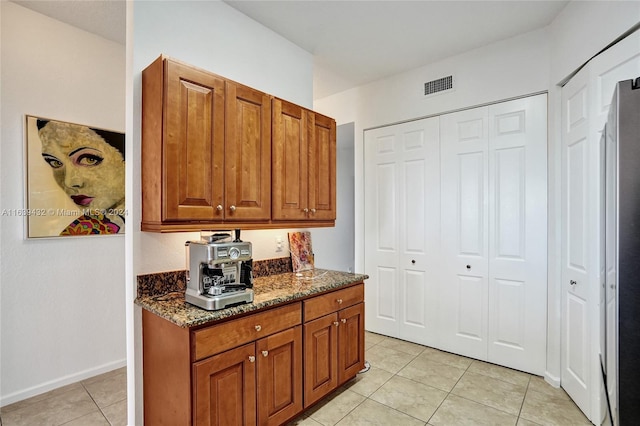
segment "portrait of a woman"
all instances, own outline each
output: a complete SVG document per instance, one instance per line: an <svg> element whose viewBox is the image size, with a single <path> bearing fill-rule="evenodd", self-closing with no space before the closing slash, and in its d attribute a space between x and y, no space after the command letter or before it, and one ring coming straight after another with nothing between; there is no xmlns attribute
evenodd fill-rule
<svg viewBox="0 0 640 426"><path fill-rule="evenodd" d="M47 167L50 177L65 194L68 204L74 208L62 209L47 209L45 214L49 216L66 217L67 223L59 232L60 236L81 235L110 234L123 233L125 228L125 177L124 134L93 128L87 126L52 120L36 119L37 134L41 144L41 160Z"/></svg>

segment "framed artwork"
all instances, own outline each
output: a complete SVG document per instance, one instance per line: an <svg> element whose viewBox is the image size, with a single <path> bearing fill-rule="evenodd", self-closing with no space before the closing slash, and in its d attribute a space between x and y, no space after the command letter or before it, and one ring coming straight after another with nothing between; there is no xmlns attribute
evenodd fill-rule
<svg viewBox="0 0 640 426"><path fill-rule="evenodd" d="M292 232L288 234L292 264L292 268L293 272L297 272L314 269L314 258L311 241L311 234L307 231L302 232Z"/></svg>
<svg viewBox="0 0 640 426"><path fill-rule="evenodd" d="M21 212L27 219L28 238L124 234L126 217L125 202L125 134L79 124L26 115L27 172L27 208Z"/></svg>

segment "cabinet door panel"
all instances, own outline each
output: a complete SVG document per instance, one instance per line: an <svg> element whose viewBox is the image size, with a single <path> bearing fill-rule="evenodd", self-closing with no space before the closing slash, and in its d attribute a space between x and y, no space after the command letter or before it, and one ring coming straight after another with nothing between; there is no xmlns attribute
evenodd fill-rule
<svg viewBox="0 0 640 426"><path fill-rule="evenodd" d="M308 216L303 210L308 208L307 186L308 166L308 115L303 108L279 99L274 99L272 104L273 126L272 152L273 156L272 193L272 219L277 220L304 219Z"/></svg>
<svg viewBox="0 0 640 426"><path fill-rule="evenodd" d="M260 340L256 342L258 365L258 424L263 425L278 425L293 417L302 410L302 327L298 326Z"/></svg>
<svg viewBox="0 0 640 426"><path fill-rule="evenodd" d="M194 424L198 426L227 425L256 425L256 388L255 381L256 375L255 362L251 361L250 357L255 357L255 344L252 343L209 358L193 365L194 391Z"/></svg>
<svg viewBox="0 0 640 426"><path fill-rule="evenodd" d="M225 220L269 220L271 212L270 198L271 158L271 100L268 95L248 87L227 81L226 86L226 130L225 153L225 195L224 212Z"/></svg>
<svg viewBox="0 0 640 426"><path fill-rule="evenodd" d="M338 358L339 366L339 385L355 376L358 372L364 368L364 303L359 304L342 310L338 313L340 325L339 326L338 342L339 354Z"/></svg>
<svg viewBox="0 0 640 426"><path fill-rule="evenodd" d="M307 407L337 387L338 380L337 339L338 329L337 312L304 324L304 362L305 366L304 373L304 405Z"/></svg>
<svg viewBox="0 0 640 426"><path fill-rule="evenodd" d="M164 171L163 176L163 220L204 220L223 219L216 209L217 205L222 203L223 184L224 122L224 80L214 75L167 60L166 65L166 93L163 156Z"/></svg>
<svg viewBox="0 0 640 426"><path fill-rule="evenodd" d="M336 220L336 129L334 120L316 113L309 112L311 133L309 140L309 178L308 195L309 219L328 220Z"/></svg>

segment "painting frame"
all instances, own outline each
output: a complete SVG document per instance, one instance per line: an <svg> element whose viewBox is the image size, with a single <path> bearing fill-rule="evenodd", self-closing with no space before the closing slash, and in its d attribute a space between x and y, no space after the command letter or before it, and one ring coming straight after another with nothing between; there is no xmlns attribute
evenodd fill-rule
<svg viewBox="0 0 640 426"><path fill-rule="evenodd" d="M26 217L25 235L28 239L39 238L124 235L127 212L125 205L125 133L100 127L27 114L25 118L25 176L26 180L25 209L16 210L15 215Z"/></svg>

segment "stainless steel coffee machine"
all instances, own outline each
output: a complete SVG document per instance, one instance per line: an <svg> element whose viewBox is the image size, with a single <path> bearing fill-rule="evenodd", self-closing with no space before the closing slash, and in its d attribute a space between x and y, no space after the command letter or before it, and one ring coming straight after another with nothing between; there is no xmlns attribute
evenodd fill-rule
<svg viewBox="0 0 640 426"><path fill-rule="evenodd" d="M253 302L252 249L251 242L244 242L239 239L239 230L236 230L236 239L231 242L231 234L218 233L202 237L200 241L186 241L187 255L187 287L185 298L187 302L207 310L216 310L243 303L249 303Z"/></svg>

